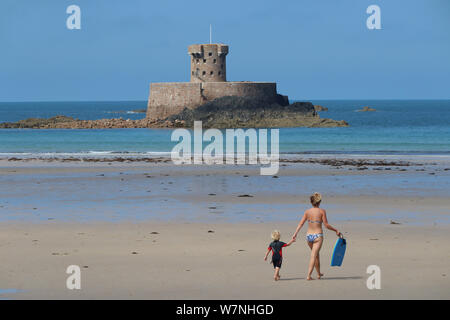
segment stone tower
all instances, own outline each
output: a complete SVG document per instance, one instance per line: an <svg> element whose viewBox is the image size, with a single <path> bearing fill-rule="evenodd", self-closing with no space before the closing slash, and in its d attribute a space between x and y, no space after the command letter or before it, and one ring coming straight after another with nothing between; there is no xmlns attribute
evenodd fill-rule
<svg viewBox="0 0 450 320"><path fill-rule="evenodd" d="M226 56L228 53L228 45L220 44L196 44L188 46L188 52L191 57L191 75L190 82L226 82Z"/></svg>
<svg viewBox="0 0 450 320"><path fill-rule="evenodd" d="M185 108L194 109L209 101L226 96L249 97L254 97L265 101L268 103L277 103L281 105L288 105L289 101L287 96L283 96L277 93L276 83L272 82L227 81L226 76L226 56L229 51L228 45L220 44L196 44L188 46L188 52L191 57L191 73L190 82L177 82L151 83L150 88L150 93L148 101L147 118L154 120L163 120L170 116L182 112Z"/></svg>

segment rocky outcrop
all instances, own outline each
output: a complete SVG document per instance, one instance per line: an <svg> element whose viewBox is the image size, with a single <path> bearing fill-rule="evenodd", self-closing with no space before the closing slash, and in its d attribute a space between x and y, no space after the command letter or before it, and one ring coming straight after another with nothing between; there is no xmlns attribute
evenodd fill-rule
<svg viewBox="0 0 450 320"><path fill-rule="evenodd" d="M222 97L206 103L199 107L194 109L185 108L181 113L167 118L170 122L178 120L188 127L192 127L195 120L201 120L204 128L244 128L297 127L333 127L348 126L347 122L320 118L311 102L296 102L292 104L283 106L276 103L268 103L264 100L246 97L241 97L229 96L227 97Z"/></svg>
<svg viewBox="0 0 450 320"><path fill-rule="evenodd" d="M355 111L360 112L372 112L377 110L368 106L364 106L362 109L358 110Z"/></svg>
<svg viewBox="0 0 450 320"><path fill-rule="evenodd" d="M320 105L314 105L315 112L316 110L317 112L324 111L328 111L328 108L326 107L324 107Z"/></svg>
<svg viewBox="0 0 450 320"><path fill-rule="evenodd" d="M0 128L18 128L41 129L97 129L120 128L141 128L150 127L151 123L145 119L139 120L133 120L120 118L112 119L88 120L80 120L64 116L58 116L48 119L32 118L12 123L0 123Z"/></svg>
<svg viewBox="0 0 450 320"><path fill-rule="evenodd" d="M338 121L319 117L311 102L298 102L286 105L281 105L277 103L269 103L263 100L245 97L228 96L219 98L206 103L195 109L186 108L177 114L161 120L151 120L147 118L137 120L123 119L78 120L71 117L59 116L47 119L38 119L34 118L12 123L0 123L0 128L22 128L45 129L57 128L62 129L98 129L121 128L162 128L193 127L194 121L202 121L203 128L260 128L283 127L338 127L349 126L344 120Z"/></svg>
<svg viewBox="0 0 450 320"><path fill-rule="evenodd" d="M0 123L0 128L33 128L52 127L59 124L70 123L76 120L74 118L60 115L46 119L44 118L30 118L16 122L8 122Z"/></svg>

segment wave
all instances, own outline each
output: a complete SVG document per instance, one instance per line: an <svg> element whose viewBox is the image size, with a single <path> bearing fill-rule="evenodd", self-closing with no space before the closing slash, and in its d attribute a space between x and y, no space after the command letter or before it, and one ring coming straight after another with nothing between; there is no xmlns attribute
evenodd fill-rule
<svg viewBox="0 0 450 320"><path fill-rule="evenodd" d="M0 159L9 159L13 158L28 159L47 159L51 158L56 159L68 158L79 159L91 158L100 159L129 158L139 159L150 158L171 158L171 151L117 151L89 150L91 151L71 152L0 152ZM317 152L311 151L305 152L280 152L279 159L289 160L318 158L322 159L333 158L351 158L382 159L427 160L435 160L450 161L450 153L425 153L421 152L413 153L393 153L357 152L343 152L329 151L331 152L319 151ZM239 158L244 156L244 154L233 155Z"/></svg>
<svg viewBox="0 0 450 320"><path fill-rule="evenodd" d="M145 111L135 110L120 110L116 111L105 111L106 114L145 114Z"/></svg>
<svg viewBox="0 0 450 320"><path fill-rule="evenodd" d="M450 155L450 151L418 151L420 150L414 151L398 151L388 150L366 151L357 151L359 150L345 151L324 150L322 151L290 151L282 152L282 154L291 155L291 154L300 155L323 155L321 154L328 155L420 155L444 155L442 156Z"/></svg>
<svg viewBox="0 0 450 320"><path fill-rule="evenodd" d="M15 157L26 158L85 158L89 157L102 158L131 157L138 158L150 157L170 157L171 152L153 152L155 151L140 152L124 151L126 152L118 151L88 151L84 152L8 152L4 153L0 152L0 158L11 158Z"/></svg>

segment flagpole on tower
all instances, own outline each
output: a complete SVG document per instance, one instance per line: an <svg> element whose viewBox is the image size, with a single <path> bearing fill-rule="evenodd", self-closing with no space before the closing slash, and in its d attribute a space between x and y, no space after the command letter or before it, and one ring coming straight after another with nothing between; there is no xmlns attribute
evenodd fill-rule
<svg viewBox="0 0 450 320"><path fill-rule="evenodd" d="M210 23L210 44L212 44L212 26Z"/></svg>

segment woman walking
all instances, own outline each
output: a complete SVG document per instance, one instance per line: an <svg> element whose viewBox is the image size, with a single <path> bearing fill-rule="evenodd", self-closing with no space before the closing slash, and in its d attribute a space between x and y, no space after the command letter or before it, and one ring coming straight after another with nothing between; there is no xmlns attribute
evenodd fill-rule
<svg viewBox="0 0 450 320"><path fill-rule="evenodd" d="M306 221L308 221L308 227L306 237L307 243L311 250L311 254L308 269L307 280L314 280L311 276L314 268L316 269L319 280L323 275L320 271L320 259L319 254L323 241L323 233L322 224L328 229L336 232L336 236L342 236L340 232L329 224L327 219L326 212L324 209L319 208L322 198L319 193L315 193L309 197L313 208L306 210L292 238L295 240L300 230Z"/></svg>

